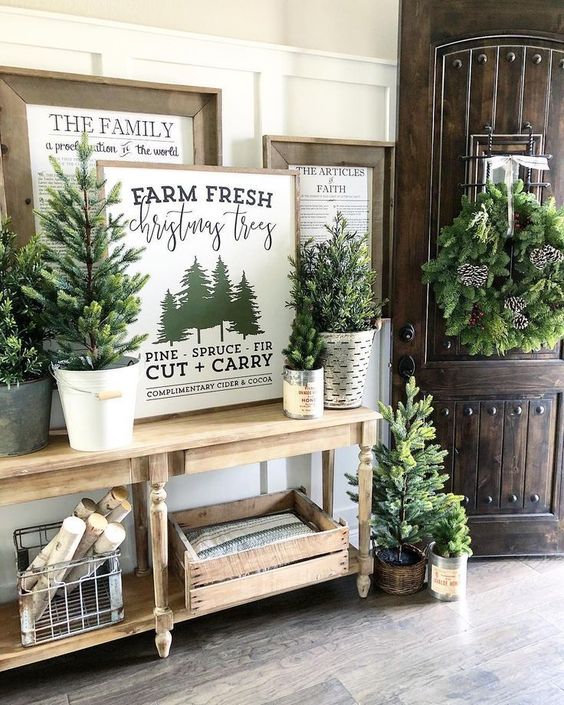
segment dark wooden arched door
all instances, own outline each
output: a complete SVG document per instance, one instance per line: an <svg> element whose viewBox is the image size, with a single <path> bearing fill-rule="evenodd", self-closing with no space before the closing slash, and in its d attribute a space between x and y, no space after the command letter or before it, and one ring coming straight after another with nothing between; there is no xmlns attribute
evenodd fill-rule
<svg viewBox="0 0 564 705"><path fill-rule="evenodd" d="M414 365L419 386L436 397L436 422L441 442L450 451L448 462L452 489L466 497L475 551L479 555L520 555L564 552L564 538L562 470L564 367L564 345L530 354L513 353L504 358L482 359L469 356L456 339L445 336L441 312L436 309L431 292L421 284L420 267L434 253L437 234L458 213L463 184L481 179L472 162L461 161L460 155L479 152L486 143L488 128L495 132L494 149L525 153L531 136L535 153L551 153L550 188L536 188L540 199L553 195L564 204L564 8L561 0L531 0L521 3L491 3L480 0L403 0L401 33L394 271L394 397L401 397L403 381L398 370ZM415 335L403 328L411 324Z"/></svg>

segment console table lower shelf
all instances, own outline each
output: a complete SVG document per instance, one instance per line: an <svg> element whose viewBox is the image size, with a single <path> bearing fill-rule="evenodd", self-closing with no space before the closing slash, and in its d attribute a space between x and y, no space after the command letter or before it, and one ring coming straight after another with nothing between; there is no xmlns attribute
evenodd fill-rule
<svg viewBox="0 0 564 705"><path fill-rule="evenodd" d="M152 631L155 627L153 581L151 575L139 577L131 574L124 577L123 589L125 610L125 619L117 624L56 641L25 648L21 645L20 624L17 604L11 603L0 606L0 671L3 671L62 655L143 632ZM193 614L185 608L184 587L176 577L170 574L169 597L175 624L201 616L226 609L225 605L216 609L204 610L197 614ZM264 594L235 602L228 607L232 607L315 584L344 577L342 575L321 578L304 573L303 580L294 581L292 585L271 585ZM358 550L349 545L349 565L347 575L359 573Z"/></svg>

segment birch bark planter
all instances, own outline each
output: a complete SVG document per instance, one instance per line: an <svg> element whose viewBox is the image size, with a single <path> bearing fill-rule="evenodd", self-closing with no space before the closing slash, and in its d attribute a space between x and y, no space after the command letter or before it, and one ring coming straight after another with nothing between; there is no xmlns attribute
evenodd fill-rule
<svg viewBox="0 0 564 705"><path fill-rule="evenodd" d="M375 331L375 329L351 333L340 333L322 332L321 335L327 345L323 360L325 372L325 383L324 402L325 408L344 409L360 407L362 400Z"/></svg>
<svg viewBox="0 0 564 705"><path fill-rule="evenodd" d="M290 418L299 419L308 419L319 418L323 416L324 402L324 372L323 368L311 370L295 370L285 367L283 381L283 413Z"/></svg>
<svg viewBox="0 0 564 705"><path fill-rule="evenodd" d="M9 386L0 385L0 456L15 456L31 453L45 447L48 441L52 390L52 380L50 376L44 378Z"/></svg>
<svg viewBox="0 0 564 705"><path fill-rule="evenodd" d="M468 555L466 554L460 556L447 558L440 556L433 551L435 544L433 541L428 548L428 590L431 595L437 599L443 601L456 601L464 598L466 594L467 570Z"/></svg>
<svg viewBox="0 0 564 705"><path fill-rule="evenodd" d="M53 367L53 373L57 381L70 444L73 449L84 451L108 450L125 446L131 443L132 439L136 394L139 370L139 361L134 358L125 358L122 363L102 370L78 371L65 370L60 367Z"/></svg>

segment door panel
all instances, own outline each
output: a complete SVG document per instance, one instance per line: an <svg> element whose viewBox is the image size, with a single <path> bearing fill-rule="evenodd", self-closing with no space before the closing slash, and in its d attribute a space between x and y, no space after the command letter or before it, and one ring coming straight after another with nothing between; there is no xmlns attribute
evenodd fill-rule
<svg viewBox="0 0 564 705"><path fill-rule="evenodd" d="M449 452L446 465L453 491L465 496L477 555L535 554L564 552L564 538L560 522L562 497L562 397L564 390L563 344L529 354L516 351L502 358L471 358L455 338L446 336L442 312L436 308L431 291L422 285L418 268L435 254L437 234L458 213L463 192L473 199L479 189L462 186L483 179L482 171L473 163L459 159L462 154L483 152L487 144L487 125L495 131L494 151L526 153L530 122L535 153L552 153L549 189L533 187L533 193L543 200L554 194L558 203L564 203L564 44L561 29L564 24L564 7L561 0L530 0L525 4L489 4L487 14L481 11L482 4L469 0L412 0L402 6L397 164L396 169L396 225L394 271L394 330L412 322L417 335L407 343L394 336L394 399L401 398L404 384L397 372L400 357L410 355L416 362L416 377L423 390L435 396L437 439Z"/></svg>

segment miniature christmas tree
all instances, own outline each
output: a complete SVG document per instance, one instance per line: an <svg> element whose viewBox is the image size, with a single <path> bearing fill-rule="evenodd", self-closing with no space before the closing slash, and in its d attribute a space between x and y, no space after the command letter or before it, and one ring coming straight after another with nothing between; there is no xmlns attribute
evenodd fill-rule
<svg viewBox="0 0 564 705"><path fill-rule="evenodd" d="M311 312L309 306L297 312L292 325L292 329L287 349L282 350L285 355L288 367L295 370L308 370L320 368L322 364L321 358L326 346L324 341L314 326Z"/></svg>
<svg viewBox="0 0 564 705"><path fill-rule="evenodd" d="M235 298L233 302L231 312L233 324L228 330L231 332L236 332L242 335L244 340L249 335L258 335L263 333L258 324L260 317L260 311L256 301L256 296L246 277L245 272L243 272L241 281L235 288Z"/></svg>
<svg viewBox="0 0 564 705"><path fill-rule="evenodd" d="M348 222L341 213L337 213L332 226L325 226L330 236L327 240L318 242L310 241L301 245L297 259L290 258L293 269L290 275L292 286L290 305L297 310L304 309L306 300L311 303L314 325L322 332L354 332L368 330L374 327L376 319L381 315L383 302L376 301L373 290L376 275L371 266L367 236L361 237L349 229Z"/></svg>
<svg viewBox="0 0 564 705"><path fill-rule="evenodd" d="M41 307L37 302L26 295L23 289L27 286L36 287L41 280L43 248L37 237L32 238L29 243L19 249L15 248L16 235L10 230L8 221L0 224L0 384L15 385L40 377L46 370L46 356L43 350L44 331L41 322Z"/></svg>
<svg viewBox="0 0 564 705"><path fill-rule="evenodd" d="M463 555L473 555L470 546L471 540L467 523L467 517L465 509L460 503L461 497L447 493L445 506L441 515L437 520L432 530L432 534L435 542L433 550L436 554L445 558L452 557L459 557Z"/></svg>
<svg viewBox="0 0 564 705"><path fill-rule="evenodd" d="M139 260L142 248L127 248L120 242L125 235L125 225L121 217L106 219L106 207L118 204L120 185L114 186L104 198L99 194L105 183L98 181L91 160L93 150L85 133L78 144L77 154L78 162L74 178L64 173L60 164L51 156L50 161L60 185L59 189L50 188L47 206L39 215L48 244L44 258L46 265L42 272L43 280L40 286L29 286L24 290L44 307L48 327L58 346L53 356L68 370L103 369L118 361L125 353L138 349L146 336L128 336L128 326L136 321L140 310L140 300L137 295L149 277L142 274L126 274L128 267Z"/></svg>
<svg viewBox="0 0 564 705"><path fill-rule="evenodd" d="M382 557L392 563L401 565L409 561L409 553L405 551L406 545L419 542L431 531L445 503L445 495L440 493L447 478L446 474L440 474L447 451L442 450L438 444L433 444L436 432L430 417L433 411L431 396L425 396L416 401L419 390L412 376L406 386L406 403L399 402L395 411L390 407L379 402L379 409L385 421L389 422L393 443L392 449L380 442L374 449L376 463L373 472L373 493L372 520L373 534L380 549L391 549ZM358 477L347 474L350 485L358 486ZM352 498L359 501L354 491L349 493Z"/></svg>

